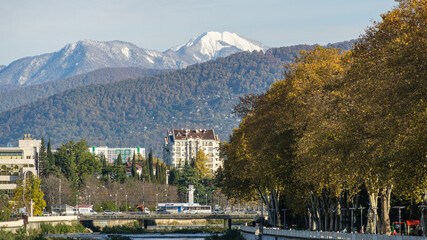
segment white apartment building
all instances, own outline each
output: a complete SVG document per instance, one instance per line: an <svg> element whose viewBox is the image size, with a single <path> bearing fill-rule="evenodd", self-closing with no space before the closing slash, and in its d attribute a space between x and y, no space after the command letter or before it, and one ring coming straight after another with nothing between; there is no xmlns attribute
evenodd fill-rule
<svg viewBox="0 0 427 240"><path fill-rule="evenodd" d="M132 148L110 148L106 146L101 146L103 147L90 147L89 150L92 154L99 155L103 154L108 162L113 164L117 159L119 154L121 154L121 157L124 164L128 161L132 161L133 156L138 154L138 153L143 157L145 157L145 148L138 147Z"/></svg>
<svg viewBox="0 0 427 240"><path fill-rule="evenodd" d="M41 144L41 140L37 140L33 139L31 134L25 134L23 139L19 140L18 147L0 147L0 189L5 190L9 196L13 196L13 192L17 186L16 182L22 179L25 175L25 179L29 178L32 175L38 176L37 168L36 167L38 156L39 151Z"/></svg>
<svg viewBox="0 0 427 240"><path fill-rule="evenodd" d="M168 132L163 148L163 161L169 165L178 168L184 166L186 160L189 164L193 158L194 160L199 149L203 150L209 161L207 166L213 174L218 168L223 166L223 160L219 156L219 147L220 141L217 135L214 134L214 130L210 129L191 129L193 130L185 129L174 129Z"/></svg>

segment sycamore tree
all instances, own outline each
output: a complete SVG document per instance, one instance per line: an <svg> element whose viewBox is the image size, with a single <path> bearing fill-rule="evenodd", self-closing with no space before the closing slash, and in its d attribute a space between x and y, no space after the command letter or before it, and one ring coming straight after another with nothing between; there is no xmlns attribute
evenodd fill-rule
<svg viewBox="0 0 427 240"><path fill-rule="evenodd" d="M300 56L296 57L293 63L288 65L285 74L286 80L278 83L271 89L283 94L288 104L288 111L292 112L288 119L297 136L296 140L294 166L297 170L294 172L295 184L301 192L305 192L313 221L312 225L313 229L336 231L340 230L338 219L340 212L332 209L340 209L341 200L344 193L350 197L355 195L358 191L360 186L359 182L360 178L346 162L347 147L349 139L342 137L343 125L339 117L342 110L343 95L342 88L345 81L343 77L348 65L344 53L338 49L319 47L313 50L300 52Z"/></svg>
<svg viewBox="0 0 427 240"><path fill-rule="evenodd" d="M343 119L346 123L349 137L355 140L354 148L351 152L350 164L357 167L364 176L366 186L369 192L371 205L368 231L374 232L372 223L376 214L377 198L381 201L381 213L378 223L379 233L390 234L390 221L389 217L391 193L396 188L407 195L421 195L426 187L427 182L426 155L426 119L427 73L426 68L427 44L427 2L423 0L400 0L396 8L382 15L382 20L366 30L365 34L360 38L350 55L351 66L345 77L346 81L344 88L346 96L346 114L343 114Z"/></svg>

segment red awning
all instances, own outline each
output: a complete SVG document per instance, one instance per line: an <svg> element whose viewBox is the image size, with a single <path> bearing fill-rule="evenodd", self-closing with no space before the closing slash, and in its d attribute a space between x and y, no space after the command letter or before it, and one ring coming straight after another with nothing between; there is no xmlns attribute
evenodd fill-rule
<svg viewBox="0 0 427 240"><path fill-rule="evenodd" d="M407 220L406 223L407 221L407 225L420 225L420 221L418 220Z"/></svg>
<svg viewBox="0 0 427 240"><path fill-rule="evenodd" d="M141 208L139 207L144 208L144 205L142 204L136 207L137 208Z"/></svg>

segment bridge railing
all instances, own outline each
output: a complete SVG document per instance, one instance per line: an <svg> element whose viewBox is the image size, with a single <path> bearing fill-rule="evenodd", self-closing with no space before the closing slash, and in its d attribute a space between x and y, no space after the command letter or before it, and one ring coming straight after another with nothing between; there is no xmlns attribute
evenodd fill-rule
<svg viewBox="0 0 427 240"><path fill-rule="evenodd" d="M304 239L328 239L351 240L416 240L427 239L424 237L413 236L391 235L367 234L345 233L326 232L306 231L299 231L278 229L264 228L263 231L263 235L275 236L282 237L299 238ZM258 227L254 227L242 226L240 230L248 233L259 234Z"/></svg>

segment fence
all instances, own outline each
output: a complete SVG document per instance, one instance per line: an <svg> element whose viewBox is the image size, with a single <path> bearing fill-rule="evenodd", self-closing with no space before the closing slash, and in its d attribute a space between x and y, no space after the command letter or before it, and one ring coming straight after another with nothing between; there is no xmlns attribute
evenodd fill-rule
<svg viewBox="0 0 427 240"><path fill-rule="evenodd" d="M274 239L278 239L282 240L289 239L328 239L351 240L418 240L427 239L426 237L413 236L391 235L361 234L344 233L326 232L304 231L285 230L281 229L267 228L263 228L263 240ZM257 235L260 233L258 227L251 227L243 226L240 228L242 232ZM250 237L246 239L255 239Z"/></svg>

